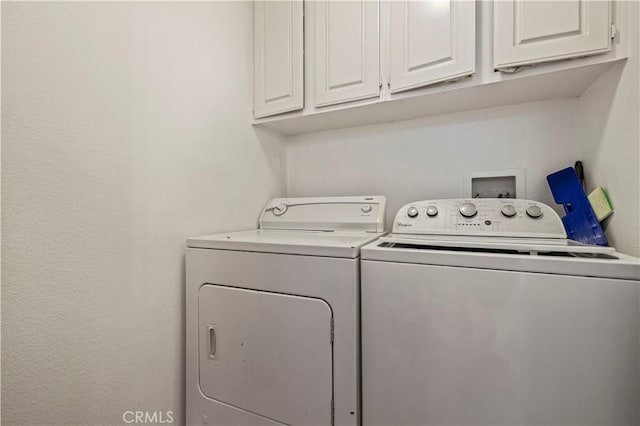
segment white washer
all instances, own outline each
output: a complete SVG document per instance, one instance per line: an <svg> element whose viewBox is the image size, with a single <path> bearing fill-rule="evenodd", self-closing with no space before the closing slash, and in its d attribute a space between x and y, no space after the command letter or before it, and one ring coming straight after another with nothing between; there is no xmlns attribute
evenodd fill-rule
<svg viewBox="0 0 640 426"><path fill-rule="evenodd" d="M186 374L187 424L236 425L356 425L360 422L359 377L359 248L383 235L385 198L380 196L272 199L265 207L259 221L259 229L188 239L186 254Z"/></svg>
<svg viewBox="0 0 640 426"><path fill-rule="evenodd" d="M640 313L640 260L615 252L614 248L589 246L567 240L561 221L550 207L533 201L497 199L419 201L405 206L396 215L392 234L362 248L361 254L363 425L639 425L640 389Z"/></svg>

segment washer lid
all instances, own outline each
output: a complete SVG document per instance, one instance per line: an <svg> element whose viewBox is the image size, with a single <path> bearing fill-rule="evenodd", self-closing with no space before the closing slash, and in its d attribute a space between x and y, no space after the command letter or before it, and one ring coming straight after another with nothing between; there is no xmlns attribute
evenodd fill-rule
<svg viewBox="0 0 640 426"><path fill-rule="evenodd" d="M260 229L191 238L187 239L187 246L193 248L215 249L286 254L310 255L317 256L353 258L359 257L360 247L383 235L385 233L348 231L312 231Z"/></svg>
<svg viewBox="0 0 640 426"><path fill-rule="evenodd" d="M543 238L502 237L433 235L420 235L392 234L382 238L380 242L388 242L387 246L391 248L406 245L412 245L424 247L450 248L459 251L477 252L481 251L488 252L503 252L507 251L520 253L563 256L561 255L593 257L615 254L615 248L591 245L567 239Z"/></svg>
<svg viewBox="0 0 640 426"><path fill-rule="evenodd" d="M361 248L361 259L388 262L501 270L623 279L640 280L640 259L618 253L614 248L588 245L565 239L511 238L476 237L392 234Z"/></svg>

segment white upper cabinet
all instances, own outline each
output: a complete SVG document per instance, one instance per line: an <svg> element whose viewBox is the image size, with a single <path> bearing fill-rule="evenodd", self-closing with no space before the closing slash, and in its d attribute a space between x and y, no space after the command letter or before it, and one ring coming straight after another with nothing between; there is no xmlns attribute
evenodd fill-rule
<svg viewBox="0 0 640 426"><path fill-rule="evenodd" d="M301 0L291 0L289 1L254 1L254 116L258 118L303 108L303 4Z"/></svg>
<svg viewBox="0 0 640 426"><path fill-rule="evenodd" d="M389 54L390 89L392 93L461 77L473 74L475 61L475 1L463 0L397 0L391 2Z"/></svg>
<svg viewBox="0 0 640 426"><path fill-rule="evenodd" d="M591 55L606 52L611 48L610 30L611 26L610 1L590 0L567 0L545 1L519 0L500 0L494 2L494 68L498 69L575 57Z"/></svg>
<svg viewBox="0 0 640 426"><path fill-rule="evenodd" d="M377 0L254 0L255 62L255 124L289 135L368 124L387 122L458 111L561 97L579 97L593 82L616 62L628 58L632 31L638 23L629 12L632 2L620 0ZM547 66L528 66L543 63Z"/></svg>
<svg viewBox="0 0 640 426"><path fill-rule="evenodd" d="M307 3L307 7L314 7L313 53L314 57L314 94L315 106L323 106L378 96L380 80L379 73L379 5L377 1L340 1L318 0Z"/></svg>

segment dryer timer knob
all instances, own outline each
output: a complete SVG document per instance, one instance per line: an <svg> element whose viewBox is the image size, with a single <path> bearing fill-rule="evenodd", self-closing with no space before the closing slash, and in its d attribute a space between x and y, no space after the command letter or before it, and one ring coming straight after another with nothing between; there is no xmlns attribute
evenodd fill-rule
<svg viewBox="0 0 640 426"><path fill-rule="evenodd" d="M438 210L436 206L434 205L429 205L426 210L426 214L430 217L434 217L437 216L438 212Z"/></svg>
<svg viewBox="0 0 640 426"><path fill-rule="evenodd" d="M288 207L286 204L283 203L273 207L272 211L275 216L280 216L284 214L287 211Z"/></svg>

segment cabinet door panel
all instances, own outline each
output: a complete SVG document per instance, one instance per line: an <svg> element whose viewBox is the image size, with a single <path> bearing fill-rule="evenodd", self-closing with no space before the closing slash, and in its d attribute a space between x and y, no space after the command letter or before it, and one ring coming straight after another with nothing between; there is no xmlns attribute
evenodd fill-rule
<svg viewBox="0 0 640 426"><path fill-rule="evenodd" d="M379 44L378 21L378 1L340 1L320 0L313 2L315 17L314 21L315 101L316 106L323 106L360 99L378 96L379 92Z"/></svg>
<svg viewBox="0 0 640 426"><path fill-rule="evenodd" d="M254 1L254 116L257 118L303 108L303 4L301 0L292 1Z"/></svg>
<svg viewBox="0 0 640 426"><path fill-rule="evenodd" d="M599 0L571 0L549 1L514 0L503 0L494 2L494 68L509 67L602 53L610 50L610 2Z"/></svg>
<svg viewBox="0 0 640 426"><path fill-rule="evenodd" d="M425 0L421 1L404 0L391 2L390 39L390 84L391 92L397 92L468 75L474 73L475 55L475 2L462 0Z"/></svg>

